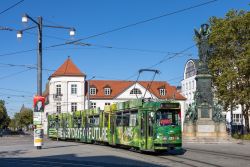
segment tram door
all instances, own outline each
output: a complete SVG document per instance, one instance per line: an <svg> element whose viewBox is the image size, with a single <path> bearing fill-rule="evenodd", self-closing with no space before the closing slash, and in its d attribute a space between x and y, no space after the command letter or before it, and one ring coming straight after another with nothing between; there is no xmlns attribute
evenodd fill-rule
<svg viewBox="0 0 250 167"><path fill-rule="evenodd" d="M115 118L113 114L111 114L109 115L110 119L110 128L109 143L113 145L115 144L114 136L115 137L114 133L115 131Z"/></svg>
<svg viewBox="0 0 250 167"><path fill-rule="evenodd" d="M144 111L143 113L142 111L141 120L141 147L142 149L149 150L153 148L153 131L154 117L154 113L149 111Z"/></svg>
<svg viewBox="0 0 250 167"><path fill-rule="evenodd" d="M140 125L141 129L141 149L145 149L146 151L147 147L147 136L148 132L147 134L148 129L147 124L147 112L145 111L143 111L141 115L141 127Z"/></svg>
<svg viewBox="0 0 250 167"><path fill-rule="evenodd" d="M148 150L153 149L153 133L155 132L153 132L154 116L154 112L150 111L148 111L147 114L147 148Z"/></svg>

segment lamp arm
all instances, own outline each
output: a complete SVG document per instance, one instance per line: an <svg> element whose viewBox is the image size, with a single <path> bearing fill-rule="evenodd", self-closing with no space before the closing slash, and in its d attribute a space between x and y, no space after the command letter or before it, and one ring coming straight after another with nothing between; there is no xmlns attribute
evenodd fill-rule
<svg viewBox="0 0 250 167"><path fill-rule="evenodd" d="M43 27L55 28L62 29L70 29L68 30L73 29L75 29L71 27L57 26L47 25L43 25Z"/></svg>
<svg viewBox="0 0 250 167"><path fill-rule="evenodd" d="M29 19L36 24L38 25L40 24L27 14L25 14L28 19Z"/></svg>

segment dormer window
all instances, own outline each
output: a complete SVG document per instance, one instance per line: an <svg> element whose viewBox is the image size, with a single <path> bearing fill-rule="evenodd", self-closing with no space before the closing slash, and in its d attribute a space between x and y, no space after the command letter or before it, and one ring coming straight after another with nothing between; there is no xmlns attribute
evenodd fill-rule
<svg viewBox="0 0 250 167"><path fill-rule="evenodd" d="M135 88L131 90L130 94L141 94L143 93L139 90L141 89Z"/></svg>
<svg viewBox="0 0 250 167"><path fill-rule="evenodd" d="M90 95L96 95L96 88L90 88Z"/></svg>
<svg viewBox="0 0 250 167"><path fill-rule="evenodd" d="M111 93L111 89L109 88L104 88L104 94L106 95L110 95Z"/></svg>
<svg viewBox="0 0 250 167"><path fill-rule="evenodd" d="M164 88L160 88L159 91L159 92L161 96L165 96L166 94L166 90Z"/></svg>

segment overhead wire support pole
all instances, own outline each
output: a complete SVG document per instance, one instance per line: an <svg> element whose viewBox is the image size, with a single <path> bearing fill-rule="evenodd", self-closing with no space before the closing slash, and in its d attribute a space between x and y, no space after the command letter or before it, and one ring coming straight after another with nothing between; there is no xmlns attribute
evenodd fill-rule
<svg viewBox="0 0 250 167"><path fill-rule="evenodd" d="M36 24L36 26L29 27L25 29L18 31L17 36L17 38L21 38L22 36L22 32L28 30L32 29L37 27L38 31L38 37L37 56L37 96L34 97L34 102L35 100L35 99L39 101L40 100L44 100L45 101L44 97L42 97L42 48L42 33L43 27L58 28L69 29L70 31L70 36L76 35L75 34L75 29L73 28L58 26L53 26L43 25L43 19L41 16L37 18L37 21L35 20L27 14L24 14L22 18L22 22L27 23L29 18L32 22ZM44 108L42 110L36 111L35 107L37 107L37 105L34 105L34 113L38 113L36 114L40 119L40 121L36 121L39 123L34 124L40 127L40 128L34 129L37 130L36 134L38 135L39 141L38 139L36 140L40 142L35 143L35 147L36 145L37 149L41 149L42 148L43 134L43 130L42 125L43 127L42 121L42 117L41 112L43 112ZM43 105L45 103L41 101L40 101ZM34 135L34 142L35 140L36 139Z"/></svg>

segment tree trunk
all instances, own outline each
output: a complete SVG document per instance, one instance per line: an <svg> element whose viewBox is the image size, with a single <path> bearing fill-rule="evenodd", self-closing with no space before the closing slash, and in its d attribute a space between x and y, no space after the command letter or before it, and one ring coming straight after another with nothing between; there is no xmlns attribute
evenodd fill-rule
<svg viewBox="0 0 250 167"><path fill-rule="evenodd" d="M242 105L242 108L243 113L245 121L245 126L247 133L250 133L249 124L249 114L248 114L250 106L246 105L245 106L244 108L243 106L245 105Z"/></svg>

